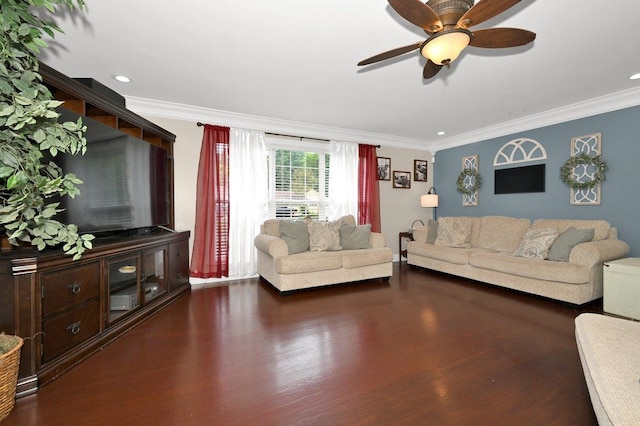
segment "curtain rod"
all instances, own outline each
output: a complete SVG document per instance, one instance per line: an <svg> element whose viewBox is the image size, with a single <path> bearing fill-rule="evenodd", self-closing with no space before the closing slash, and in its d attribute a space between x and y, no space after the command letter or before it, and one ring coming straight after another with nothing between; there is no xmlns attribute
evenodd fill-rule
<svg viewBox="0 0 640 426"><path fill-rule="evenodd" d="M265 132L265 134L273 136L281 136L286 137L299 138L300 140L305 139L320 141L326 142L330 142L330 140L318 138L299 136L283 134L269 132ZM197 126L200 127L205 126L205 123L200 122L196 122ZM378 145L374 145L377 147L375 148L379 148L382 146Z"/></svg>

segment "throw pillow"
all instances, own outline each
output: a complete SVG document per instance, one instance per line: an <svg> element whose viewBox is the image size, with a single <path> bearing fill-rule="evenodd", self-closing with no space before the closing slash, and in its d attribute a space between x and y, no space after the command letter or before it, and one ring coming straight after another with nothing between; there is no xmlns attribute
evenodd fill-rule
<svg viewBox="0 0 640 426"><path fill-rule="evenodd" d="M573 227L569 227L562 233L558 237L553 243L549 251L548 256L548 260L568 262L570 253L574 246L580 243L591 241L593 239L595 232L595 228L577 229Z"/></svg>
<svg viewBox="0 0 640 426"><path fill-rule="evenodd" d="M311 221L307 222L309 238L309 247L310 251L336 251L342 249L340 238L339 229L342 224L340 220L332 222L325 222Z"/></svg>
<svg viewBox="0 0 640 426"><path fill-rule="evenodd" d="M514 256L528 258L545 259L552 244L558 236L558 231L554 228L545 228L541 229L532 229L526 232L519 246L514 253Z"/></svg>
<svg viewBox="0 0 640 426"><path fill-rule="evenodd" d="M303 221L293 221L283 220L280 224L280 237L287 243L289 255L303 252L309 250L309 234L307 224Z"/></svg>
<svg viewBox="0 0 640 426"><path fill-rule="evenodd" d="M337 223L337 225L338 229L344 225L349 225L354 226L357 224L354 216L352 215L345 215L334 221L333 223Z"/></svg>
<svg viewBox="0 0 640 426"><path fill-rule="evenodd" d="M365 225L359 225L355 226L349 225L344 225L339 229L340 238L340 242L344 250L368 249L372 247L370 243L371 229L370 223Z"/></svg>
<svg viewBox="0 0 640 426"><path fill-rule="evenodd" d="M471 236L471 232L473 224L471 220L465 218L449 217L443 217L438 221L437 236L434 242L434 245L441 246L463 248L468 248L472 246L469 243Z"/></svg>
<svg viewBox="0 0 640 426"><path fill-rule="evenodd" d="M427 225L428 229L426 244L434 244L435 241L437 237L438 225L438 221L434 220L429 220Z"/></svg>

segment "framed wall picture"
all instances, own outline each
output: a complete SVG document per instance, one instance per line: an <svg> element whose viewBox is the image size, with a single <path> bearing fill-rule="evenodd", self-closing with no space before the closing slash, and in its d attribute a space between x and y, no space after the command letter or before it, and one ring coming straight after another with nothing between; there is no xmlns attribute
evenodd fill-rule
<svg viewBox="0 0 640 426"><path fill-rule="evenodd" d="M407 189L411 188L411 172L403 171L393 171L393 188Z"/></svg>
<svg viewBox="0 0 640 426"><path fill-rule="evenodd" d="M425 160L414 160L414 182L427 182L427 178L428 162Z"/></svg>
<svg viewBox="0 0 640 426"><path fill-rule="evenodd" d="M390 163L391 159L386 157L377 157L378 180L382 180L391 181L391 170Z"/></svg>

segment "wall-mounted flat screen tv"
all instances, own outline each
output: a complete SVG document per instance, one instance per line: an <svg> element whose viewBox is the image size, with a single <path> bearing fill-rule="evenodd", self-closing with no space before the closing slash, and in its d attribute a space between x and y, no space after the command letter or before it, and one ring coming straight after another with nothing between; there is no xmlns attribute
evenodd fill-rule
<svg viewBox="0 0 640 426"><path fill-rule="evenodd" d="M528 193L545 192L545 164L510 168L498 169L494 170L494 194Z"/></svg>

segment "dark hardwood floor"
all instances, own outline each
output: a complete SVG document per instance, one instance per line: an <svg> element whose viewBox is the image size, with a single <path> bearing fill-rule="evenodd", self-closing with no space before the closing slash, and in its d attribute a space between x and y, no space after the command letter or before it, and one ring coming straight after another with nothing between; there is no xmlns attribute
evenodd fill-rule
<svg viewBox="0 0 640 426"><path fill-rule="evenodd" d="M601 312L601 302L577 310L559 303L396 264L391 282L378 280L306 291L282 296L260 279L240 281L229 286L200 289L191 292L31 396L20 398L4 425L480 425L596 425L596 421L585 384L574 337L574 318L583 311Z"/></svg>

